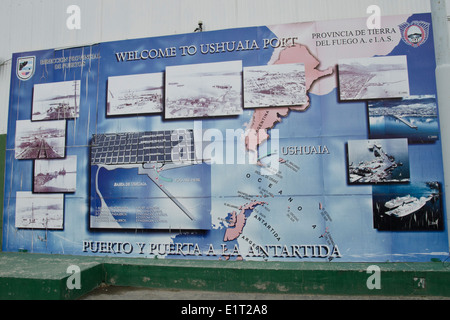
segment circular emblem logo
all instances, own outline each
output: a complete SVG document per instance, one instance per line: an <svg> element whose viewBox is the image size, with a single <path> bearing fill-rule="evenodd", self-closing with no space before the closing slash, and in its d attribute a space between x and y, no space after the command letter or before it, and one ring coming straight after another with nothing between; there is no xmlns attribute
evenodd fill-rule
<svg viewBox="0 0 450 320"><path fill-rule="evenodd" d="M428 38L429 30L429 23L422 21L413 21L411 24L406 22L400 25L399 27L402 33L402 40L407 44L413 47L418 47L425 43Z"/></svg>
<svg viewBox="0 0 450 320"><path fill-rule="evenodd" d="M412 46L420 46L420 44L424 41L425 37L425 32L423 28L419 26L415 25L412 25L405 29L405 36Z"/></svg>

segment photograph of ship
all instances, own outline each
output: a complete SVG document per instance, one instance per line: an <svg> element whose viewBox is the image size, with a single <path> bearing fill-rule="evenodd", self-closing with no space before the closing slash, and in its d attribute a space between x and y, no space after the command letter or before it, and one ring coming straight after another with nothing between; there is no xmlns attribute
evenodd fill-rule
<svg viewBox="0 0 450 320"><path fill-rule="evenodd" d="M389 56L385 57L360 58L356 59L343 59L338 61L339 87L341 100L361 100L368 99L401 98L409 95L409 82L406 56Z"/></svg>
<svg viewBox="0 0 450 320"><path fill-rule="evenodd" d="M348 166L348 180L349 184L367 184L390 183L405 183L409 182L410 178L408 143L407 139L381 139L377 140L357 140L349 141L347 146Z"/></svg>
<svg viewBox="0 0 450 320"><path fill-rule="evenodd" d="M368 101L369 126L370 130L369 138L373 139L386 138L386 137L397 138L403 137L408 139L409 143L424 143L433 142L438 139L439 133L439 125L437 115L437 110L436 97L433 95L422 95L418 96L411 96L400 99L378 100Z"/></svg>
<svg viewBox="0 0 450 320"><path fill-rule="evenodd" d="M34 194L31 192L16 192L15 228L44 229L63 229L64 207L64 194Z"/></svg>
<svg viewBox="0 0 450 320"><path fill-rule="evenodd" d="M136 114L159 113L163 112L163 97L164 75L161 71L161 73L154 73L133 75L112 77L108 78L107 116Z"/></svg>
<svg viewBox="0 0 450 320"><path fill-rule="evenodd" d="M46 159L65 158L65 146L66 120L51 121L43 121L33 122L29 120L18 120L16 123L15 146L15 159Z"/></svg>
<svg viewBox="0 0 450 320"><path fill-rule="evenodd" d="M54 82L56 83L39 84L35 85L33 94L32 121L51 120L70 119L79 117L80 95L80 80L73 80L75 81Z"/></svg>
<svg viewBox="0 0 450 320"><path fill-rule="evenodd" d="M239 115L243 113L242 104L242 61L230 61L224 62L199 64L176 66L170 66L166 68L165 116L167 119L178 118L190 118Z"/></svg>
<svg viewBox="0 0 450 320"><path fill-rule="evenodd" d="M306 88L305 68L304 64L299 63L295 64L289 64L271 65L251 67L245 67L243 71L244 85L244 108L270 107L300 105L307 103Z"/></svg>
<svg viewBox="0 0 450 320"><path fill-rule="evenodd" d="M76 191L77 158L76 156L68 156L64 159L46 160L36 160L34 163L34 187L33 191L36 193L72 193Z"/></svg>
<svg viewBox="0 0 450 320"><path fill-rule="evenodd" d="M405 185L385 186L373 186L373 218L374 228L381 231L410 230L443 230L444 226L441 193L441 184L438 182L417 183Z"/></svg>

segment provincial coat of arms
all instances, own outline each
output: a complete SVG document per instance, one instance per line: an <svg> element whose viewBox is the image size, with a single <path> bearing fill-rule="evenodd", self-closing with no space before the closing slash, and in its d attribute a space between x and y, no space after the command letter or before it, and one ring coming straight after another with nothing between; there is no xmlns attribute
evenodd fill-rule
<svg viewBox="0 0 450 320"><path fill-rule="evenodd" d="M35 64L36 60L35 56L31 56L27 57L21 57L17 59L17 64L16 71L17 77L21 80L25 81L30 79L34 74L35 70Z"/></svg>
<svg viewBox="0 0 450 320"><path fill-rule="evenodd" d="M429 31L430 23L422 21L414 21L410 23L406 22L399 25L400 30L402 34L402 40L407 44L413 47L419 47L427 41L429 35Z"/></svg>

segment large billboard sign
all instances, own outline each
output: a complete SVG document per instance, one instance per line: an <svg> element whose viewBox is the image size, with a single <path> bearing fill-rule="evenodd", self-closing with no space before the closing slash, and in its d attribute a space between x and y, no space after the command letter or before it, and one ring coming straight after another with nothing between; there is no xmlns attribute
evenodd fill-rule
<svg viewBox="0 0 450 320"><path fill-rule="evenodd" d="M101 43L84 47L13 54L7 146L3 234L3 250L76 255L275 261L425 261L445 258L448 254L444 198L444 182L435 77L435 59L431 15L423 14L383 17L382 29L368 29L365 19L284 24Z"/></svg>

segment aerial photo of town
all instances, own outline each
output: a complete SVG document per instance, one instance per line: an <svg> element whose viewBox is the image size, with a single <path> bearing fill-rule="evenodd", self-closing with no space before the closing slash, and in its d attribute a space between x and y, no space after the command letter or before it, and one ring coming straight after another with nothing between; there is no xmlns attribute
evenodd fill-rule
<svg viewBox="0 0 450 320"><path fill-rule="evenodd" d="M353 59L342 59L338 61L340 100L357 100L372 99L395 98L405 97L409 95L409 82L406 56L388 56L384 57L361 58Z"/></svg>
<svg viewBox="0 0 450 320"><path fill-rule="evenodd" d="M165 117L169 119L174 118L185 118L227 116L239 115L243 113L242 104L242 61L230 61L225 62L198 64L166 67Z"/></svg>
<svg viewBox="0 0 450 320"><path fill-rule="evenodd" d="M305 68L304 64L299 63L297 64L285 64L248 67L244 68L244 108L252 108L261 107L301 105L307 103Z"/></svg>

